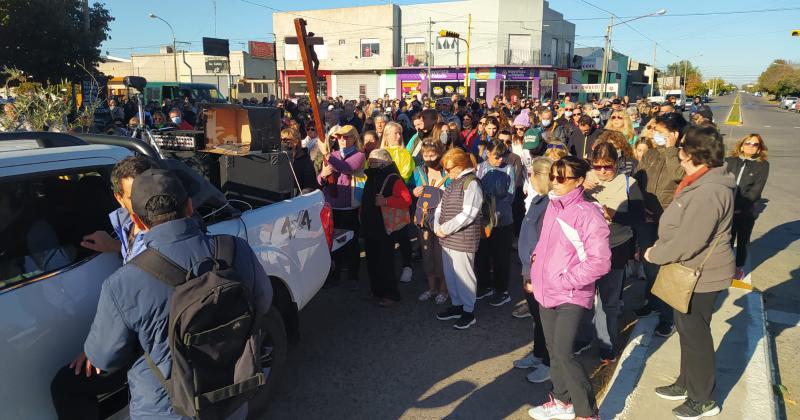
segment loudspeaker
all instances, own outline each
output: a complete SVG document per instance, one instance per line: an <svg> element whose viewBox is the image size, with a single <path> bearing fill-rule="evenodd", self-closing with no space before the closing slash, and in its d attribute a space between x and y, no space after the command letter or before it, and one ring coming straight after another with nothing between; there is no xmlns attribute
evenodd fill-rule
<svg viewBox="0 0 800 420"><path fill-rule="evenodd" d="M220 155L219 160L220 187L229 199L236 199L244 201L256 206L265 205L291 198L296 187L295 179L290 167L288 154L280 152L245 155Z"/></svg>

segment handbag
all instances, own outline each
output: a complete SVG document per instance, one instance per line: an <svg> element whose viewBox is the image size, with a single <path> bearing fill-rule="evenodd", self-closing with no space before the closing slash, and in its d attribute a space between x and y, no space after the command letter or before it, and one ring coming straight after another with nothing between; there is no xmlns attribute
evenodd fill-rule
<svg viewBox="0 0 800 420"><path fill-rule="evenodd" d="M693 269L677 262L668 264L660 267L658 274L651 290L652 294L656 296L676 310L682 313L688 313L690 301L705 264L708 260L719 242L719 236L716 237L708 253L703 260L699 267Z"/></svg>
<svg viewBox="0 0 800 420"><path fill-rule="evenodd" d="M387 206L381 206L380 208L384 226L387 234L388 235L400 230L410 223L410 215L408 209L400 209ZM398 175L392 174L386 177L378 194L383 194L389 180Z"/></svg>

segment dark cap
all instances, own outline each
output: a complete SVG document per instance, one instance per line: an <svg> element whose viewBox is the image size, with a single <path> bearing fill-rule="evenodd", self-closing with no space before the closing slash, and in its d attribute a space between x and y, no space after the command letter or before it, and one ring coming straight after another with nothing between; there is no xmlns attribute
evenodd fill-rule
<svg viewBox="0 0 800 420"><path fill-rule="evenodd" d="M185 203L188 197L187 193L178 177L170 171L161 169L148 169L136 177L132 185L131 199L133 212L138 215L143 215L154 216L171 211L166 209L160 213L148 214L146 208L148 201L154 197L161 196L171 196L175 198L178 203Z"/></svg>
<svg viewBox="0 0 800 420"><path fill-rule="evenodd" d="M704 118L710 121L714 120L713 119L713 114L710 108L705 106L701 106L703 107L699 107L696 113L700 115Z"/></svg>
<svg viewBox="0 0 800 420"><path fill-rule="evenodd" d="M612 105L618 105L622 104L622 101L618 98L614 99L611 102Z"/></svg>

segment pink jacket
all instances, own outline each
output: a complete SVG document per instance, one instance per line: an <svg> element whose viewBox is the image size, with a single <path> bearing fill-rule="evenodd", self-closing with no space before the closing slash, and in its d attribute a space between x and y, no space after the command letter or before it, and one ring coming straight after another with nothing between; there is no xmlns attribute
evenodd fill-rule
<svg viewBox="0 0 800 420"><path fill-rule="evenodd" d="M597 206L584 200L584 189L580 187L561 197L550 194L550 202L545 213L540 238L533 252L534 261L531 267L531 279L535 298L543 307L553 308L566 303L570 303L590 309L593 303L596 281L609 272L611 267L611 255L608 224Z"/></svg>

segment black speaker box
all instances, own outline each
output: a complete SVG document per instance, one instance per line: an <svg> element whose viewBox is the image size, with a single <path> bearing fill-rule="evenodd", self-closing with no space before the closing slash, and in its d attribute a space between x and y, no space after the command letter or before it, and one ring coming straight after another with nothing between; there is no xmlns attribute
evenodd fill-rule
<svg viewBox="0 0 800 420"><path fill-rule="evenodd" d="M244 155L220 155L219 160L219 180L221 189L229 199L238 199L257 206L265 205L290 198L296 188L295 179L290 167L287 154L280 152Z"/></svg>

